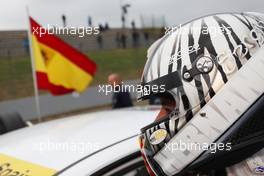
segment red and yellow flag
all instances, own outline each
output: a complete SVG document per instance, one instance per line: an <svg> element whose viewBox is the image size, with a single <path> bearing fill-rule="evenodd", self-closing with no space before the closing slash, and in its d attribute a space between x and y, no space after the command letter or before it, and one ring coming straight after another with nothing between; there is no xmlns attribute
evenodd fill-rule
<svg viewBox="0 0 264 176"><path fill-rule="evenodd" d="M49 32L41 33L40 34L40 30L44 29L37 22L30 18L31 31L32 51L33 56L35 64L36 75L38 88L48 90L55 95L59 95L69 93L74 91L79 92L84 91L91 82L96 71L96 64L88 57L72 47L54 35L47 33Z"/></svg>

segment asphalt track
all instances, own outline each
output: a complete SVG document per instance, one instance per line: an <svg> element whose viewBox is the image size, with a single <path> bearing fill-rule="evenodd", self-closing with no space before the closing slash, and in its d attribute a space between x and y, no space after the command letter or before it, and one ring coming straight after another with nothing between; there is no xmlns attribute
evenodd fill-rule
<svg viewBox="0 0 264 176"><path fill-rule="evenodd" d="M40 109L42 117L65 113L81 109L89 108L103 105L110 104L112 95L110 94L106 95L101 92L99 94L99 87L98 86L94 87L90 87L83 93L79 97L75 97L71 94L60 96L53 96L49 94L42 95L39 97L40 101ZM22 116L24 120L32 120L37 118L36 106L34 97L29 97L25 98L20 98L22 99L4 101L0 102L0 113L11 112L19 112L21 116ZM127 81L123 84L135 85L140 80L132 80L131 81ZM136 98L136 92L130 92L132 99Z"/></svg>

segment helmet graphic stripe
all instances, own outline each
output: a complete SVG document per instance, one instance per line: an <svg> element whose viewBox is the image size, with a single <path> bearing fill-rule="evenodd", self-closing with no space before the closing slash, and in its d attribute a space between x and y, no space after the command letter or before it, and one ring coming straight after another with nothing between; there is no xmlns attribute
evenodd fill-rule
<svg viewBox="0 0 264 176"><path fill-rule="evenodd" d="M242 64L239 59L233 52L235 47L234 47L228 34L230 33L230 34L235 41L237 45L241 44L241 41L240 40L234 32L230 25L219 17L218 16L214 16L214 17L218 24L221 28L225 29L225 32L223 33L227 41L231 52L232 52L233 56L235 59L237 67L239 70L242 66ZM243 47L243 51L245 48L244 43L243 45L242 43Z"/></svg>
<svg viewBox="0 0 264 176"><path fill-rule="evenodd" d="M243 18L244 19L240 18L241 17L235 14L233 14L231 15L235 17L240 21L244 24L244 25L248 27L249 31L250 31L254 28L252 26L248 20L244 15L241 15Z"/></svg>

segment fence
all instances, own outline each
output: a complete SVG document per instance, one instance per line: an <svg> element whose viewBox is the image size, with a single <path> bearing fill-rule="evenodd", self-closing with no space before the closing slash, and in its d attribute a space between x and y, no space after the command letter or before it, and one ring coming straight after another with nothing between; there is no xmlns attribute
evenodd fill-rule
<svg viewBox="0 0 264 176"><path fill-rule="evenodd" d="M81 37L77 34L64 35L62 34L57 36L62 39L77 49L83 52L87 52L92 50L109 49L114 49L122 47L122 34L125 38L126 42L126 48L137 47L147 47L151 43L156 40L159 35L159 30L155 29L149 30L140 29L136 30L128 29L109 29L111 30L101 31L99 35L86 35L83 37ZM20 56L18 57L25 56L29 56L28 44L27 31L0 31L0 58L13 57ZM99 41L101 37L102 47Z"/></svg>
<svg viewBox="0 0 264 176"><path fill-rule="evenodd" d="M113 55L107 59L111 59L117 57L117 63L112 63L112 60L107 61L100 58L97 64L101 68L96 75L96 79L100 79L101 83L106 83L106 73L120 71L126 79L137 79L141 76L139 74L145 62L146 54L146 48L155 40L160 36L160 29L138 29L134 30L130 29L111 29L100 33L100 35L92 36L79 37L76 35L60 35L59 37L85 54L96 53L100 56L97 57L104 57L111 54ZM4 112L19 111L26 120L36 118L33 84L27 35L27 31L1 31L0 34L0 112ZM74 98L70 95L55 97L52 96L46 92L40 91L40 103L43 116L46 116L84 108L96 106L110 103L111 99L109 96L105 96L98 94L96 85L92 86L78 98ZM125 63L131 64L124 68ZM106 53L106 55L102 55L101 53Z"/></svg>

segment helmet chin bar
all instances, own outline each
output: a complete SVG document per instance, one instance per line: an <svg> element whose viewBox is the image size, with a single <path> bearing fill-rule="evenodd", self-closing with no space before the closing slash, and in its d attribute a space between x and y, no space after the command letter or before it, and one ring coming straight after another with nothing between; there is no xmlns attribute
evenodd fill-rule
<svg viewBox="0 0 264 176"><path fill-rule="evenodd" d="M232 143L232 147L230 151L218 151L212 155L208 151L203 154L190 165L187 169L194 170L207 170L227 167L237 163L251 156L255 153L263 148L264 144L264 123L263 119L264 109L264 93L242 116L221 136L221 137L217 139L216 143L228 143L228 142Z"/></svg>
<svg viewBox="0 0 264 176"><path fill-rule="evenodd" d="M232 134L230 131L234 127L241 125L239 123L243 116L250 110L253 105L264 93L264 48L262 47L258 51L222 88L183 128L165 144L168 146L179 143L194 143L201 144L205 143L210 144L215 142L224 141ZM191 162L193 167L199 165L199 158L200 160L206 159L210 155L214 157L212 153L207 152L207 154L201 155L206 152L202 150L173 150L172 148L164 147L150 157L148 157L148 153L143 149L147 160L157 175L182 175L189 167ZM263 136L260 140L257 136L249 146L254 143L256 144L256 150L263 148ZM241 142L240 148L246 147L246 143ZM144 140L149 140L144 133Z"/></svg>

